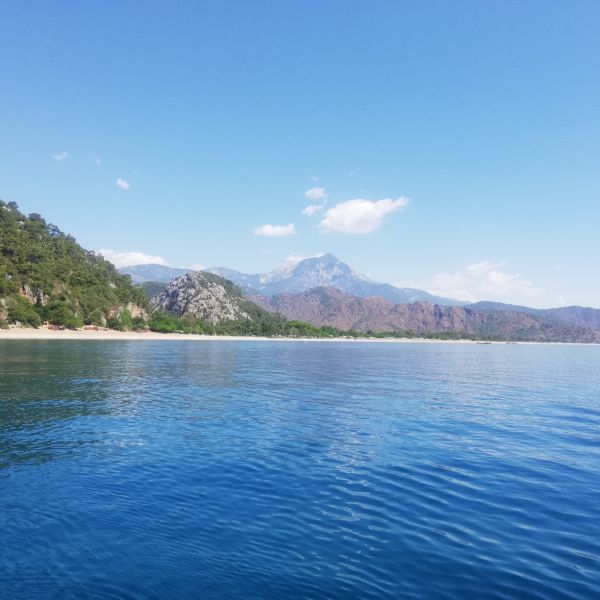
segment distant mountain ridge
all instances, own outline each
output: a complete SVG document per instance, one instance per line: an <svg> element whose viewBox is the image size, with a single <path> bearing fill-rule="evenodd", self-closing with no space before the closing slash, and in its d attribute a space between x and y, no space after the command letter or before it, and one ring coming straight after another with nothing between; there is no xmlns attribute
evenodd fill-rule
<svg viewBox="0 0 600 600"><path fill-rule="evenodd" d="M130 275L133 283L139 284L151 281L167 284L175 278L179 276L193 271L193 269L179 268L155 264L143 264L139 265L130 266L118 268L118 271L122 274Z"/></svg>
<svg viewBox="0 0 600 600"><path fill-rule="evenodd" d="M515 312L520 312L542 318L545 320L560 323L581 327L590 327L594 329L600 329L600 310L589 307L574 306L546 309L539 309L516 305L507 304L498 302L483 301L467 305L468 309L469 308L481 311L490 310L509 310Z"/></svg>
<svg viewBox="0 0 600 600"><path fill-rule="evenodd" d="M263 274L247 274L221 267L209 269L209 271L231 280L238 285L248 294L259 294L267 296L283 293L299 293L316 287L323 286L335 288L358 297L378 296L396 304L424 301L447 305L461 305L465 303L454 299L439 297L422 290L410 288L399 288L390 284L374 282L367 277L353 270L350 266L328 252L320 256L307 258L291 265Z"/></svg>
<svg viewBox="0 0 600 600"><path fill-rule="evenodd" d="M349 330L386 332L403 331L417 333L443 333L462 334L508 340L578 342L600 342L600 320L596 327L560 321L542 314L530 314L516 310L502 310L490 307L481 308L440 305L422 301L413 303L395 304L381 297L361 298L331 287L317 287L297 294L278 294L271 296L250 296L254 302L289 319L305 321L318 326L332 326L342 330ZM595 310L596 316L600 319L600 310ZM590 317L586 322L594 322Z"/></svg>
<svg viewBox="0 0 600 600"><path fill-rule="evenodd" d="M434 327L434 331L445 330L444 320L399 318L403 310L395 306L426 302L436 307L434 314L444 315L444 307L463 307L466 312L461 319L466 331L479 335L491 330L497 335L510 337L512 331L520 331L521 339L530 339L566 341L592 341L600 329L600 309L575 306L546 309L541 309L490 301L485 301L469 304L433 295L425 291L374 282L331 254L325 254L298 261L267 273L249 274L222 267L207 270L233 282L241 289L246 297L267 310L280 313L287 318L306 321L316 325L330 325L338 328L380 331L394 331L407 328L411 331L425 331L424 327ZM171 277L189 271L158 265L140 265L119 270L133 275L135 281L143 280L149 296L155 295L163 284ZM414 308L410 311L414 318L418 311ZM422 310L423 315L430 310Z"/></svg>

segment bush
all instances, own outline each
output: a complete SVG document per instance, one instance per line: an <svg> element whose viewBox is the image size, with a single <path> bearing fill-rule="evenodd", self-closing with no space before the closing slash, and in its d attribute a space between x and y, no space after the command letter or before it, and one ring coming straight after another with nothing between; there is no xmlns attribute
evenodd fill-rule
<svg viewBox="0 0 600 600"><path fill-rule="evenodd" d="M134 331L138 331L142 330L146 328L146 322L144 318L139 316L133 318L131 324L131 329Z"/></svg>
<svg viewBox="0 0 600 600"><path fill-rule="evenodd" d="M155 312L150 319L148 323L148 326L150 330L163 333L174 332L182 330L183 324L179 318L164 312Z"/></svg>
<svg viewBox="0 0 600 600"><path fill-rule="evenodd" d="M132 316L129 310L125 309L121 312L119 319L121 326L122 330L127 330L131 329L132 325Z"/></svg>
<svg viewBox="0 0 600 600"><path fill-rule="evenodd" d="M34 327L38 327L41 325L42 319L34 307L27 299L20 297L13 297L8 306L8 321L13 323L18 322L24 325L29 325Z"/></svg>
<svg viewBox="0 0 600 600"><path fill-rule="evenodd" d="M83 324L83 320L73 312L67 302L63 301L52 301L43 310L43 314L46 320L52 325L61 326L73 329L81 327Z"/></svg>
<svg viewBox="0 0 600 600"><path fill-rule="evenodd" d="M106 318L103 312L99 309L94 309L90 314L86 320L86 324L90 324L100 326L106 326Z"/></svg>

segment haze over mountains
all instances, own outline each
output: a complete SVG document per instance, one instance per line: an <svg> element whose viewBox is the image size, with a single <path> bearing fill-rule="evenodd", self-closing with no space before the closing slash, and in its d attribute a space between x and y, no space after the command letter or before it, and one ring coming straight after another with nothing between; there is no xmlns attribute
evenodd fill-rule
<svg viewBox="0 0 600 600"><path fill-rule="evenodd" d="M423 290L410 288L399 288L386 283L378 283L359 273L330 253L304 259L266 273L248 274L224 267L217 267L206 270L233 282L241 288L246 294L270 296L281 293L297 293L321 286L333 287L358 297L378 296L396 304L426 301L436 304L451 305L463 305L464 302L431 294ZM131 275L134 283L153 281L166 283L190 270L150 264L122 268L119 272Z"/></svg>
<svg viewBox="0 0 600 600"><path fill-rule="evenodd" d="M143 264L133 266L123 267L119 269L119 273L130 275L133 283L140 284L147 282L154 282L167 284L175 278L192 271L192 269L180 268L165 266L157 264Z"/></svg>
<svg viewBox="0 0 600 600"><path fill-rule="evenodd" d="M514 340L600 342L600 310L580 307L539 309L487 301L466 305L456 300L434 296L423 290L395 287L389 284L375 282L357 272L330 253L301 260L265 274L247 274L223 267L210 269L205 272L232 282L240 288L248 300L268 311L294 321L303 321L318 326L330 326L342 330L385 332L444 333ZM203 305L207 291L192 283L187 270L155 265L140 265L121 269L121 273L130 273L152 295L162 294L154 304L180 315L191 312L188 306ZM163 291L165 281L171 281L167 292ZM239 302L239 298L231 298L231 303ZM219 301L230 302L223 297Z"/></svg>

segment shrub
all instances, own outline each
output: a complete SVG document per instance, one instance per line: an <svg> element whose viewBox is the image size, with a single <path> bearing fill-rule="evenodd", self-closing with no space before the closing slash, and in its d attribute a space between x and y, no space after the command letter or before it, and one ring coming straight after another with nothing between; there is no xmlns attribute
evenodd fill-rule
<svg viewBox="0 0 600 600"><path fill-rule="evenodd" d="M72 311L68 303L64 301L53 301L43 308L43 314L46 320L52 325L61 326L73 329L83 326L83 320Z"/></svg>
<svg viewBox="0 0 600 600"><path fill-rule="evenodd" d="M9 303L8 308L8 321L13 323L18 322L22 324L37 327L41 325L42 319L31 303L27 299L20 297L13 297Z"/></svg>

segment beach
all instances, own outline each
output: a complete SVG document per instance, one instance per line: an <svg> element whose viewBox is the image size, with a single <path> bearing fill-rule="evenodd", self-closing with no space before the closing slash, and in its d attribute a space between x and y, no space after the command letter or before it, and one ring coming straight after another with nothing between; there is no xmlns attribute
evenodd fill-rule
<svg viewBox="0 0 600 600"><path fill-rule="evenodd" d="M49 328L45 326L37 328L28 328L11 326L7 329L0 329L0 340L67 340L80 341L84 340L109 341L187 341L200 342L233 341L304 342L341 343L382 343L386 344L407 343L438 344L485 344L503 345L507 344L548 345L569 346L573 345L594 346L598 344L569 342L511 341L481 341L465 339L454 340L427 338L366 338L336 337L326 338L284 337L212 335L173 333L163 333L148 331L120 331L101 328L80 329L76 330L65 329L61 330Z"/></svg>
<svg viewBox="0 0 600 600"><path fill-rule="evenodd" d="M60 330L52 329L44 326L39 328L10 327L0 330L0 340L70 340L149 341L196 341L200 342L223 341L251 341L296 342L300 341L321 342L374 343L434 343L455 344L460 343L475 344L478 342L471 340L444 340L420 338L355 338L345 337L323 338L305 338L211 335L172 333L163 333L147 331L132 331L126 332L100 328L96 329Z"/></svg>

